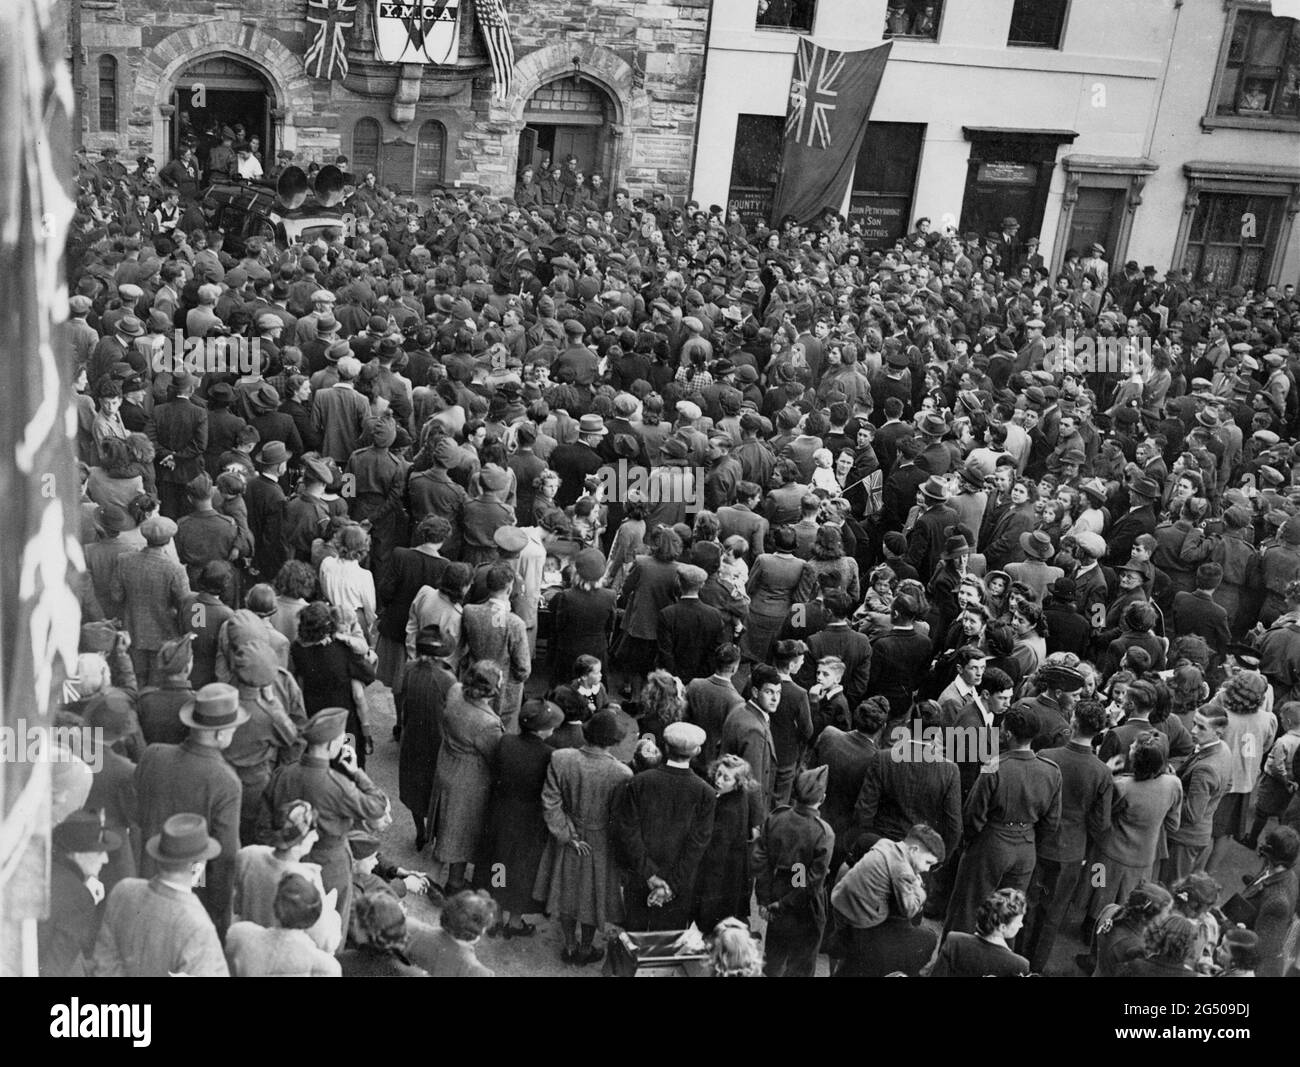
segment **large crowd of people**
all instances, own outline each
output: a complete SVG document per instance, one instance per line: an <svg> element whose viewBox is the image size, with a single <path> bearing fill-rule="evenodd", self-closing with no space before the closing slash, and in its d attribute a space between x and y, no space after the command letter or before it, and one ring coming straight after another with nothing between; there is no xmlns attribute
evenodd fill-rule
<svg viewBox="0 0 1300 1067"><path fill-rule="evenodd" d="M1220 289L1186 271L1109 265L1103 246L1067 251L1055 274L1012 217L990 234L939 231L925 218L888 248L872 248L841 215L751 225L731 211L602 188L572 165L522 176L512 199L453 189L420 206L362 174L346 206L357 221L296 244L209 229L201 198L208 177L188 142L165 168L81 159L62 356L75 383L76 448L82 476L82 650L59 723L97 730L109 745L93 766L67 759L56 774L52 915L40 928L43 974L489 975L474 946L535 935L541 916L559 925L564 965L610 961L644 932L679 931L718 976L840 975L1282 975L1295 970L1300 749L1300 307L1294 285ZM409 810L424 871L393 867L378 851L394 834L394 801ZM232 181L254 173L256 145L223 142L207 150ZM389 798L364 768L385 749L398 765L399 796ZM407 912L411 893L439 902L437 926ZM374 726L386 690L397 712L392 736Z"/></svg>

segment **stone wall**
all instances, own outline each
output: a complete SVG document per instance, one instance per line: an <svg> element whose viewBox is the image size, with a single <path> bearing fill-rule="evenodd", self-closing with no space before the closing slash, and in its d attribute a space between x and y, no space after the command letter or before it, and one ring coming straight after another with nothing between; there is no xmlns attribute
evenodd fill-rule
<svg viewBox="0 0 1300 1067"><path fill-rule="evenodd" d="M490 70L471 16L472 0L462 0L460 58L456 65L397 68L377 65L369 41L369 0L361 0L349 50L351 74L343 84L307 78L301 60L307 44L306 0L243 0L242 4L195 0L83 0L83 139L92 152L114 143L127 161L139 154L166 155L166 125L160 105L167 105L173 80L186 63L221 51L256 67L273 86L277 111L276 146L293 148L302 160L325 160L350 151L353 127L365 115L380 120L383 142L414 141L420 123L433 118L447 126L446 181L479 182L502 194L513 188L526 101L540 86L574 74L573 58L579 59L581 76L608 94L614 121L608 131L608 178L638 194L652 187L668 189L680 202L686 196L693 162L710 0L509 0L517 73L510 100L493 97ZM119 128L116 133L101 132L97 125L98 57L107 51L118 59Z"/></svg>

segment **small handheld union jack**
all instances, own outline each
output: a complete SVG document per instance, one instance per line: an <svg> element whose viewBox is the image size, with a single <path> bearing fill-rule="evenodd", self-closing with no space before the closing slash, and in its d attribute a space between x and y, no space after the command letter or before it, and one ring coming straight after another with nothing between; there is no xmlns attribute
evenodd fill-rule
<svg viewBox="0 0 1300 1067"><path fill-rule="evenodd" d="M355 20L356 0L308 0L307 23L317 31L304 57L305 70L313 77L324 80L347 77L348 71L344 31L351 29Z"/></svg>

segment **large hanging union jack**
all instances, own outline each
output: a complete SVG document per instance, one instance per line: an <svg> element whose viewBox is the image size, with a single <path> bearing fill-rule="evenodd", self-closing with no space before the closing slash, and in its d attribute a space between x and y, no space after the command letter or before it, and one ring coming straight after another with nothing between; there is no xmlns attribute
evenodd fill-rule
<svg viewBox="0 0 1300 1067"><path fill-rule="evenodd" d="M348 72L344 32L353 27L357 0L308 0L306 22L317 31L304 57L305 68L311 76L323 80L346 77Z"/></svg>
<svg viewBox="0 0 1300 1067"><path fill-rule="evenodd" d="M790 106L787 117L785 135L788 140L818 148L829 148L831 140L830 125L837 103L838 92L834 86L845 67L845 53L819 48L806 39L801 39L796 54L795 68L790 91Z"/></svg>

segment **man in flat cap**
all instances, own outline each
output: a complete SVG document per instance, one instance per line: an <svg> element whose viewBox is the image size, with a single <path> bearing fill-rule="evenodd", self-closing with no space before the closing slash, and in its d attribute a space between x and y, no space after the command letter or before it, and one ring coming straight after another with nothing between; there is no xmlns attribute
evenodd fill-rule
<svg viewBox="0 0 1300 1067"><path fill-rule="evenodd" d="M677 563L677 576L680 598L660 612L657 625L658 665L687 684L697 678L707 677L711 672L712 652L727 640L730 628L719 610L700 601L700 592L708 577L704 570L691 564Z"/></svg>
<svg viewBox="0 0 1300 1067"><path fill-rule="evenodd" d="M765 935L765 975L771 977L813 977L826 920L825 884L836 837L829 824L820 817L819 810L826 795L829 767L823 766L797 774L793 788L793 805L779 807L767 817L754 846L756 898L768 925Z"/></svg>
<svg viewBox="0 0 1300 1067"><path fill-rule="evenodd" d="M155 515L145 520L139 528L146 541L145 548L135 553L127 553L119 557L116 572L110 584L113 602L122 604L124 628L131 636L130 656L140 684L150 684L155 660L164 643L179 636L184 626L182 611L190 595L190 588L185 569L165 549L177 532L177 525L168 518Z"/></svg>
<svg viewBox="0 0 1300 1067"><path fill-rule="evenodd" d="M664 728L665 763L633 777L614 813L614 835L629 877L626 888L627 928L636 931L685 929L692 920L696 874L714 827L715 790L691 769L690 762L700 752L705 740L705 731L692 723L676 722Z"/></svg>
<svg viewBox="0 0 1300 1067"><path fill-rule="evenodd" d="M287 802L297 799L307 800L317 812L319 840L305 859L321 865L324 890L338 889L338 906L343 930L348 929L352 900L352 866L347 834L365 824L382 820L389 810L388 798L357 765L355 748L348 744L345 729L348 713L343 707L318 710L301 733L308 747L299 761L277 768L265 793L264 807L274 828L276 816Z"/></svg>

